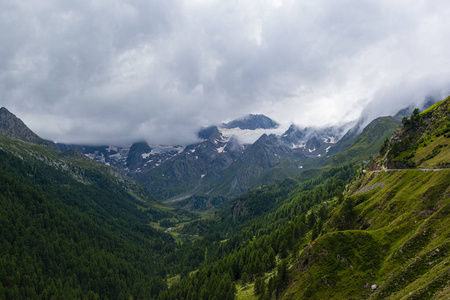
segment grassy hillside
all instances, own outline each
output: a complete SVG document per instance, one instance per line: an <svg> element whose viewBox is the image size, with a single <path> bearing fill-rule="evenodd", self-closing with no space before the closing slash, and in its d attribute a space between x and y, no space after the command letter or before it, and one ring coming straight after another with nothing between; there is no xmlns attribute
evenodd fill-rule
<svg viewBox="0 0 450 300"><path fill-rule="evenodd" d="M448 265L450 261L449 253L450 191L450 170L434 171L406 170L378 173L370 172L363 175L349 187L346 198L343 203L334 210L329 221L325 224L323 234L302 251L300 257L293 266L291 284L284 295L286 299L308 298L313 299L345 299L378 298L401 299L405 297L412 299L429 298L433 295L446 297L450 295L446 289L450 275Z"/></svg>
<svg viewBox="0 0 450 300"><path fill-rule="evenodd" d="M368 125L364 129L351 144L343 151L335 155L332 159L331 165L334 166L349 162L358 163L369 160L378 153L380 148L385 140L391 137L392 135L398 127L398 123L394 117L381 117L374 120Z"/></svg>
<svg viewBox="0 0 450 300"><path fill-rule="evenodd" d="M386 140L375 160L371 162L369 169L374 171L363 173L346 188L344 201L332 211L329 221L324 224L322 234L301 251L298 259L293 259L290 285L282 296L287 299L309 298L313 299L446 299L450 297L449 283L450 277L449 267L450 181L449 159L450 129L450 97L443 101L437 103L421 114L417 109L410 118L404 118L401 126L390 140ZM417 168L440 168L434 170L416 169ZM398 170L398 168L408 168L408 170Z"/></svg>
<svg viewBox="0 0 450 300"><path fill-rule="evenodd" d="M435 104L425 111L421 113L416 109L410 118L403 118L401 127L396 132L389 141L386 141L382 148L379 156L370 167L370 169L379 169L386 168L390 169L403 168L412 168L416 167L423 168L441 168L450 166L450 96L448 98Z"/></svg>

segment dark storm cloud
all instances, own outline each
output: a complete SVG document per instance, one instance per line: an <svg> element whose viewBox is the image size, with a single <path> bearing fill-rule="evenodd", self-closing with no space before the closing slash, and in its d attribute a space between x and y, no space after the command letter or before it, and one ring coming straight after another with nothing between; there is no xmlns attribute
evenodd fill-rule
<svg viewBox="0 0 450 300"><path fill-rule="evenodd" d="M409 1L262 1L94 1L59 2L49 1L18 1L0 4L0 104L13 111L41 136L59 141L91 143L127 143L143 138L152 143L186 143L195 140L195 131L201 126L235 118L248 113L264 113L285 124L293 122L303 125L317 125L354 119L363 114L375 117L381 114L391 114L411 103L419 103L429 94L444 96L449 90L448 18L450 7L445 1L415 1L413 6Z"/></svg>

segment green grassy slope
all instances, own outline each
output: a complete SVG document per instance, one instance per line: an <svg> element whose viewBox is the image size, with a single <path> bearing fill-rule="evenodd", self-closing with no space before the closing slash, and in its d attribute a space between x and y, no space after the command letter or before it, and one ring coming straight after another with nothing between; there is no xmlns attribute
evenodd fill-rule
<svg viewBox="0 0 450 300"><path fill-rule="evenodd" d="M302 253L293 269L292 282L284 296L288 299L306 298L311 299L358 299L370 297L374 299L383 298L400 299L404 297L419 298L425 294L427 298L440 293L448 293L445 288L449 279L448 265L450 261L449 253L450 193L450 170L435 171L406 170L365 174L351 185L347 197L342 204L335 209L331 218L325 225L324 234L311 243ZM352 203L350 215L345 209L347 202ZM372 290L372 284L377 284L377 289Z"/></svg>
<svg viewBox="0 0 450 300"><path fill-rule="evenodd" d="M385 139L390 138L398 127L398 123L394 117L381 117L374 120L368 125L364 129L351 144L350 146L340 153L336 154L332 159L330 165L334 166L349 162L358 163L369 160L378 153Z"/></svg>
<svg viewBox="0 0 450 300"><path fill-rule="evenodd" d="M401 168L412 168L416 167L425 168L438 168L450 166L450 97L437 103L425 111L421 113L416 109L409 119L405 117L402 121L402 126L395 133L390 140L384 144L376 161L370 165L370 169L379 169L386 168L390 169Z"/></svg>
<svg viewBox="0 0 450 300"><path fill-rule="evenodd" d="M293 265L290 284L283 297L287 299L368 299L445 299L450 297L449 283L450 279L449 265L450 235L450 170L445 168L448 164L450 137L449 109L450 97L421 113L417 111L408 119L403 119L402 125L382 148L380 153L370 165L369 169L374 171L363 173L347 187L345 198L333 211L320 236L304 249ZM398 168L410 168L406 170L378 171L382 169L396 169ZM434 170L416 169L413 167L428 168L441 168Z"/></svg>

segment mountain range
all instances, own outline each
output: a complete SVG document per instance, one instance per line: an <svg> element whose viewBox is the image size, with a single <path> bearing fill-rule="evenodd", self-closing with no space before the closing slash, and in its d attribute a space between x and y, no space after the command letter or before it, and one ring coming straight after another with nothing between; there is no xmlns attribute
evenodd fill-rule
<svg viewBox="0 0 450 300"><path fill-rule="evenodd" d="M207 199L218 196L228 198L233 197L253 188L285 178L296 176L304 170L325 165L332 160L336 162L351 161L355 163L366 161L376 154L383 140L391 135L400 123L403 116L413 110L406 108L393 117L381 117L368 124L366 130L362 128L363 120L336 126L318 128L310 127L302 128L293 124L283 133L279 135L273 132L279 128L278 123L263 115L250 115L221 125L202 128L198 131L199 142L185 146L175 145L149 145L146 141L137 142L128 147L121 147L112 145L102 146L62 144L43 140L26 127L18 118L2 118L4 126L9 122L17 137L54 147L61 151L75 150L98 162L111 166L142 183L149 192L159 199L173 202L184 200L196 195L203 195ZM372 146L366 144L360 149L355 149L355 145L360 145L363 139ZM249 136L253 136L254 141L246 142ZM6 115L7 111L4 107L0 113ZM424 105L430 105L430 100Z"/></svg>
<svg viewBox="0 0 450 300"><path fill-rule="evenodd" d="M198 132L199 142L185 146L150 145L143 141L135 143L129 147L107 146L72 145L58 143L53 145L62 151L76 150L101 163L110 165L141 182L149 191L159 199L173 202L180 201L195 195L211 197L222 196L228 198L238 195L250 189L285 178L295 176L307 169L327 164L334 156L349 148L359 135L365 133L362 127L363 121L321 128L310 127L302 128L292 124L284 133L278 134L273 132L280 132L278 123L263 115L248 115L248 116L216 126L201 128ZM357 163L368 160L377 153L383 139L391 135L402 119L398 116L393 118L384 117L369 124L372 133L377 131L377 136L368 137L373 147L365 147L365 151L352 152L352 155L345 154L345 160ZM342 155L335 159L342 160ZM409 112L406 108L403 113Z"/></svg>
<svg viewBox="0 0 450 300"><path fill-rule="evenodd" d="M153 146L141 141L128 148L53 144L41 139L13 114L4 108L0 110L0 231L0 299L100 298L129 299L449 299L449 288L450 160L450 97L422 111L414 109L408 117L404 112L396 116L376 118L361 130L363 121L348 129L300 129L293 126L281 136L267 132L250 144L242 143L237 136L226 135L230 129L217 126L202 129L199 143L186 146ZM160 202L142 183L148 174L155 174L152 183L170 202ZM136 172L150 157L160 157L149 172ZM325 153L320 156L305 145L310 141ZM295 177L284 177L290 169L295 170ZM101 163L90 158L89 154L103 158ZM139 182L124 173L136 170L134 176ZM234 128L234 132L259 130ZM317 146L313 140L333 145ZM230 190L237 191L234 196L227 196Z"/></svg>

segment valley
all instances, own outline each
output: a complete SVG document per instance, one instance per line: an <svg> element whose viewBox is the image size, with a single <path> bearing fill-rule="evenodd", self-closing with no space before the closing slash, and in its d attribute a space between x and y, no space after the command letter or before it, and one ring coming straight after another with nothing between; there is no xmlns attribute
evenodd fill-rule
<svg viewBox="0 0 450 300"><path fill-rule="evenodd" d="M200 130L198 143L185 146L157 146L139 142L129 147L65 145L42 140L6 109L0 111L0 228L1 232L0 299L50 298L153 299L444 299L450 298L449 284L450 146L450 97L422 111L414 110L409 116L379 117L363 128L348 125L314 130L292 126L282 134L264 133L251 144L242 143L237 136L226 136L223 130L272 130L279 127L268 118L255 116Z"/></svg>

